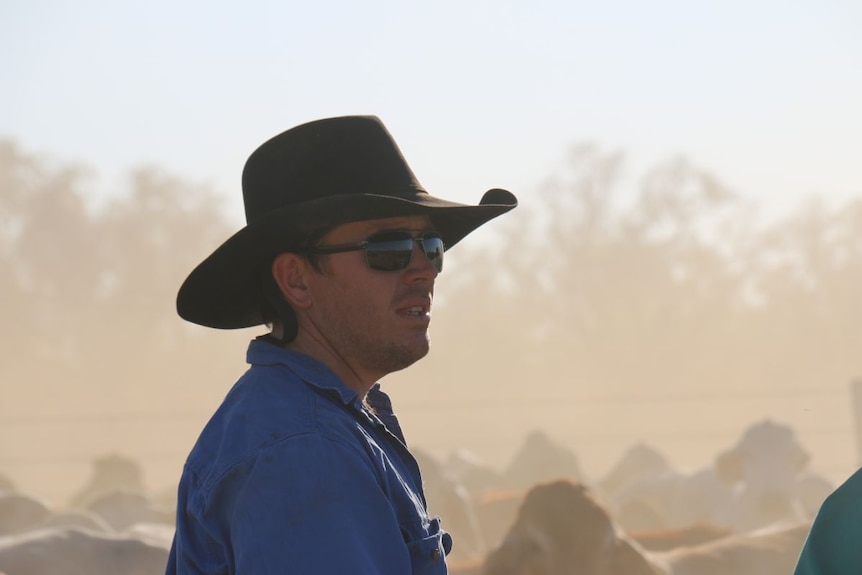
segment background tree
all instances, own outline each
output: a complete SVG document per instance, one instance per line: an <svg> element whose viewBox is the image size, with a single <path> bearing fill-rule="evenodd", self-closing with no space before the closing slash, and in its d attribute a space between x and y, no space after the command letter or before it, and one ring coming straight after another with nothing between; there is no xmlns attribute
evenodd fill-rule
<svg viewBox="0 0 862 575"><path fill-rule="evenodd" d="M636 439L662 440L672 458L692 458L726 447L751 420L768 416L810 428L825 420L850 432L847 392L833 391L859 374L862 302L862 199L832 208L814 202L767 226L758 222L756 209L704 169L683 158L667 161L633 180L623 154L586 144L573 147L567 164L535 190L520 192L521 206L452 251L438 283L432 327L432 355L406 372L389 375L384 383L396 401L413 445L439 450L467 446L499 462L531 428L542 427L588 456L612 458ZM200 427L245 367L243 345L264 328L233 331L211 330L183 322L174 311L176 291L188 272L236 229L215 192L152 167L139 168L103 202L93 202L96 179L85 166L58 166L27 153L14 143L0 141L0 304L4 357L0 365L0 470L38 492L70 490L87 478L89 458L117 449L141 459L154 484L171 486ZM851 445L831 460L851 460ZM840 444L823 435L823 446Z"/></svg>

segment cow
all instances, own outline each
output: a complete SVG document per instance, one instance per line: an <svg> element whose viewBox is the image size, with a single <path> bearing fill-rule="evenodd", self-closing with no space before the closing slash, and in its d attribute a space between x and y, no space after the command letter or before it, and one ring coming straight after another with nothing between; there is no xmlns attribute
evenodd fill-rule
<svg viewBox="0 0 862 575"><path fill-rule="evenodd" d="M140 522L132 525L120 532L120 535L135 539L139 539L163 547L170 547L173 541L175 532L175 526L156 522Z"/></svg>
<svg viewBox="0 0 862 575"><path fill-rule="evenodd" d="M819 504L833 488L831 482L807 470L810 456L797 439L795 432L791 427L767 419L749 426L734 446L718 455L715 464L719 477L733 489L733 504L721 510L716 519L739 530L753 529L779 521L812 519Z"/></svg>
<svg viewBox="0 0 862 575"><path fill-rule="evenodd" d="M38 497L16 492L5 492L0 492L0 536L24 532L37 527L50 518L54 512L52 507L48 501Z"/></svg>
<svg viewBox="0 0 862 575"><path fill-rule="evenodd" d="M733 535L732 530L701 522L684 527L656 530L632 531L626 532L626 535L648 551L665 551L681 547L693 546L721 539Z"/></svg>
<svg viewBox="0 0 862 575"><path fill-rule="evenodd" d="M666 457L658 450L640 441L628 449L616 465L594 484L594 494L610 509L619 525L627 531L663 530L686 527L699 522L708 523L717 505L725 505L731 496L730 488L720 480L713 468L685 471L674 469Z"/></svg>
<svg viewBox="0 0 862 575"><path fill-rule="evenodd" d="M628 448L618 462L602 477L594 485L598 495L604 500L612 500L631 485L648 477L656 477L671 471L672 467L666 456L658 450L643 442L638 442Z"/></svg>
<svg viewBox="0 0 862 575"><path fill-rule="evenodd" d="M55 512L42 523L38 528L55 527L74 527L86 529L93 531L108 533L114 531L109 523L103 518L92 511L75 509L68 509Z"/></svg>
<svg viewBox="0 0 862 575"><path fill-rule="evenodd" d="M669 529L683 527L697 523L704 522L733 529L734 527L716 518L733 504L733 489L721 480L713 466L693 470L669 470L654 476L646 476L628 486L613 499L605 502L622 527L627 530Z"/></svg>
<svg viewBox="0 0 862 575"><path fill-rule="evenodd" d="M810 470L805 470L798 476L794 490L805 515L809 517L815 517L822 504L831 493L836 489L836 485L831 481L823 476Z"/></svg>
<svg viewBox="0 0 862 575"><path fill-rule="evenodd" d="M808 454L798 441L792 428L767 419L750 425L735 445L717 455L712 464L691 471L656 468L655 473L643 473L641 477L603 499L623 527L630 530L683 527L701 521L738 531L747 531L782 521L794 522L813 519L817 500L822 500L829 492L830 482L807 471Z"/></svg>
<svg viewBox="0 0 862 575"><path fill-rule="evenodd" d="M499 546L485 558L482 575L561 575L575 573L586 575L784 575L792 572L810 526L810 522L783 525L744 534L735 534L696 546L681 547L668 551L648 551L624 533L584 484L567 480L558 480L535 485L526 495L514 523Z"/></svg>
<svg viewBox="0 0 862 575"><path fill-rule="evenodd" d="M34 530L12 536L0 537L0 571L15 575L43 575L57 573L78 573L90 575L157 575L163 573L168 560L170 546L135 537L102 533L80 528L53 528Z"/></svg>
<svg viewBox="0 0 862 575"><path fill-rule="evenodd" d="M538 482L560 477L564 477L576 480L582 480L584 476L577 457L571 450L550 438L547 434L539 430L532 430L526 437L524 442L503 470L501 480L501 487L518 490L525 490Z"/></svg>
<svg viewBox="0 0 862 575"><path fill-rule="evenodd" d="M16 492L16 487L13 481L4 475L0 473L0 493L9 492Z"/></svg>
<svg viewBox="0 0 862 575"><path fill-rule="evenodd" d="M94 459L91 465L91 474L86 484L75 493L69 500L67 504L69 508L88 508L92 502L108 493L123 492L144 494L146 491L143 478L143 470L140 464L132 458L119 454L108 454Z"/></svg>
<svg viewBox="0 0 862 575"><path fill-rule="evenodd" d="M465 487L474 500L482 499L487 493L502 487L502 473L484 461L476 453L464 448L451 450L444 464L445 467L459 483Z"/></svg>
<svg viewBox="0 0 862 575"><path fill-rule="evenodd" d="M94 513L106 521L113 531L120 532L137 523L161 523L173 526L175 522L175 510L162 508L154 504L143 494L132 492L117 491L103 494L89 503L86 510Z"/></svg>
<svg viewBox="0 0 862 575"><path fill-rule="evenodd" d="M445 467L435 458L424 450L414 448L413 453L419 465L423 481L423 487L429 513L433 516L437 515L441 517L443 527L452 535L453 543L450 559L460 561L481 558L486 551L486 545L481 534L471 495Z"/></svg>
<svg viewBox="0 0 862 575"><path fill-rule="evenodd" d="M495 547L503 538L508 528L514 520L525 495L525 490L499 489L487 493L475 502L475 510L481 534L489 549Z"/></svg>

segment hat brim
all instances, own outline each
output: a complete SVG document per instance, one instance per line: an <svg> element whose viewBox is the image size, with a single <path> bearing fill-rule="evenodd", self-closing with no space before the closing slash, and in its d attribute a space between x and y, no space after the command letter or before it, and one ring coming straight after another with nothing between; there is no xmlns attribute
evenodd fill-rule
<svg viewBox="0 0 862 575"><path fill-rule="evenodd" d="M517 206L516 196L505 190L495 189L487 191L478 205L460 204L422 193L410 200L386 195L362 194L326 197L274 211L235 233L194 269L182 284L177 297L177 312L185 320L204 326L223 329L238 329L262 324L260 287L257 273L261 266L266 264L287 229L313 224L321 228L354 221L411 215L428 215L448 249L483 224Z"/></svg>

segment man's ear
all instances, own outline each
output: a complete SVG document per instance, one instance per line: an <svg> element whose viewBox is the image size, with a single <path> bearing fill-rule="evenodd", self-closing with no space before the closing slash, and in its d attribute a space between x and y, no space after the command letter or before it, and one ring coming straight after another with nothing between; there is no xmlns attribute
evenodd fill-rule
<svg viewBox="0 0 862 575"><path fill-rule="evenodd" d="M303 309L308 307L311 302L310 291L306 279L310 267L308 261L300 255L292 253L282 253L274 259L271 268L274 280L284 298L296 309Z"/></svg>

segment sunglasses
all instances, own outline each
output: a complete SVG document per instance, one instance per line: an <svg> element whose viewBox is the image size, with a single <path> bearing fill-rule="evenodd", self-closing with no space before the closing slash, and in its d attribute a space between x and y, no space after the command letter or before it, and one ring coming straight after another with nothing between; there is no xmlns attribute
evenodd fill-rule
<svg viewBox="0 0 862 575"><path fill-rule="evenodd" d="M415 238L408 231L389 231L372 235L366 240L355 244L326 246L314 246L304 251L309 254L332 254L353 251L364 250L367 265L372 270L388 272L403 270L410 264L414 250L414 243L418 243L425 255L435 268L438 273L442 272L445 246L442 239L437 232L426 232Z"/></svg>

